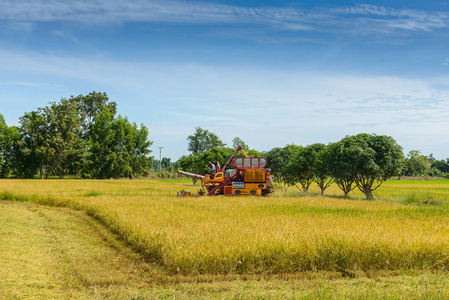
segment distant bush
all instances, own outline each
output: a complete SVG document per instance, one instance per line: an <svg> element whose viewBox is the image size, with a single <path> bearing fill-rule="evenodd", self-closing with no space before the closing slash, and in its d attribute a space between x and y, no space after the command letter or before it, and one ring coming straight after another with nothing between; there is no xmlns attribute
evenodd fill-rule
<svg viewBox="0 0 449 300"><path fill-rule="evenodd" d="M440 205L442 204L441 200L436 198L432 195L428 193L424 194L416 193L417 192L413 192L405 196L405 200L402 202L405 204L428 205Z"/></svg>

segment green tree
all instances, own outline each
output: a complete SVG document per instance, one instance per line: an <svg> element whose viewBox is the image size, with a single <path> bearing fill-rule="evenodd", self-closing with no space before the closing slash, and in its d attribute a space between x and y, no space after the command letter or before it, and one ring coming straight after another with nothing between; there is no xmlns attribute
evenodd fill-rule
<svg viewBox="0 0 449 300"><path fill-rule="evenodd" d="M277 181L279 182L280 181L282 177L281 172L282 167L285 165L286 159L283 154L283 148L279 147L276 147L267 152L264 153L265 158L266 156L267 162L267 167L271 169L270 175Z"/></svg>
<svg viewBox="0 0 449 300"><path fill-rule="evenodd" d="M242 140L238 137L235 137L232 142L233 142L233 148L236 149L240 146L244 149L242 150L249 150L249 146Z"/></svg>
<svg viewBox="0 0 449 300"><path fill-rule="evenodd" d="M320 188L321 192L321 195L324 195L324 191L334 182L334 180L330 173L329 168L330 162L332 158L326 150L327 146L323 144L316 144L321 148L315 158L314 167L315 181Z"/></svg>
<svg viewBox="0 0 449 300"><path fill-rule="evenodd" d="M50 126L49 114L46 113L44 109L38 107L37 111L33 111L29 113L25 113L24 116L20 117L20 125L19 130L23 140L19 146L23 161L27 161L34 160L37 165L39 170L40 178L43 179L45 169L45 177L48 178L55 156L55 149L52 148L52 132Z"/></svg>
<svg viewBox="0 0 449 300"><path fill-rule="evenodd" d="M431 167L434 168L438 169L440 171L445 173L449 173L449 158L445 159L447 160L436 160L432 163Z"/></svg>
<svg viewBox="0 0 449 300"><path fill-rule="evenodd" d="M174 167L172 161L171 163L171 159L166 157L162 157L161 161L159 160L154 160L153 163L153 168L155 171L159 171L159 167L161 167L162 170L173 171Z"/></svg>
<svg viewBox="0 0 449 300"><path fill-rule="evenodd" d="M53 102L48 106L39 109L30 113L26 113L20 119L20 132L24 141L18 145L21 150L21 157L26 160L26 155L37 160L41 179L49 176L52 170L56 170L61 178L65 177L69 163L73 160L77 158L82 150L82 142L78 134L80 126L80 120L77 111L77 106L73 101L62 98L60 102Z"/></svg>
<svg viewBox="0 0 449 300"><path fill-rule="evenodd" d="M114 153L114 131L112 125L113 120L109 110L105 110L96 117L94 122L89 131L90 140L89 142L90 146L89 148L88 165L84 166L83 175L86 177L91 176L95 178L108 178L112 177L116 156Z"/></svg>
<svg viewBox="0 0 449 300"><path fill-rule="evenodd" d="M285 167L286 172L290 175L286 178L288 178L291 185L295 185L299 189L297 182L301 183L301 188L303 192L307 192L310 186L315 180L315 168L314 168L316 157L322 148L319 144L314 144L303 148L299 149L292 157Z"/></svg>
<svg viewBox="0 0 449 300"><path fill-rule="evenodd" d="M212 132L205 130L200 127L195 127L195 133L187 137L188 143L188 149L192 155L199 155L215 147L224 147L225 145L218 137L217 135Z"/></svg>
<svg viewBox="0 0 449 300"><path fill-rule="evenodd" d="M302 146L292 145L287 145L282 148L277 147L265 153L264 154L267 160L267 167L271 168L271 174L277 182L281 182L282 181L286 184L290 185L295 183L296 177L291 171L290 167L287 167L288 164L298 152L302 150Z"/></svg>
<svg viewBox="0 0 449 300"><path fill-rule="evenodd" d="M89 132L94 122L96 117L101 113L107 109L110 115L114 118L117 112L117 106L116 102L110 100L106 93L96 92L94 91L86 95L71 96L70 100L76 103L81 124L80 125L80 135L84 140L89 140Z"/></svg>
<svg viewBox="0 0 449 300"><path fill-rule="evenodd" d="M417 176L424 175L429 171L431 167L431 163L427 157L426 156L421 154L421 151L417 150L411 150L408 154L406 159L405 160L405 165L403 173L403 175L410 176Z"/></svg>
<svg viewBox="0 0 449 300"><path fill-rule="evenodd" d="M151 152L150 148L153 142L149 140L149 129L141 123L140 130L135 122L132 125L135 136L131 143L130 141L129 147L131 154L131 168L133 177L137 177L141 175L146 173L149 166L152 160L149 156Z"/></svg>
<svg viewBox="0 0 449 300"><path fill-rule="evenodd" d="M179 170L196 174L200 175L204 174L204 167L201 163L200 165L200 157L191 155L189 156L182 156L177 162L179 166ZM197 183L197 179L196 178L192 178L193 185Z"/></svg>
<svg viewBox="0 0 449 300"><path fill-rule="evenodd" d="M142 173L148 166L151 159L147 156L150 152L149 148L151 143L148 139L148 130L143 125L140 130L135 123L131 124L126 117L119 116L113 119L108 109L106 109L96 117L95 121L90 130L90 149L88 169L84 171L85 176L90 175L96 178L115 178L128 177L132 178Z"/></svg>
<svg viewBox="0 0 449 300"><path fill-rule="evenodd" d="M78 134L80 126L80 119L74 102L66 99L61 99L61 101L57 103L56 102L50 103L50 106L44 108L43 110L47 117L49 124L50 137L49 141L49 145L54 151L52 164L58 173L60 178L63 179L66 174L68 166L74 160L79 159L83 150L82 147L82 141Z"/></svg>
<svg viewBox="0 0 449 300"><path fill-rule="evenodd" d="M3 115L0 114L0 178L5 178L9 177L11 173L14 168L14 158L15 160L14 148L16 144L20 139L20 134L17 128L13 126L9 127L6 123L4 119Z"/></svg>
<svg viewBox="0 0 449 300"><path fill-rule="evenodd" d="M349 169L359 190L365 194L367 200L373 199L372 193L386 180L391 177L399 174L403 161L403 156L402 147L398 145L394 139L388 136L382 136L366 134L362 133L354 136L347 136L342 141L346 147L346 151L353 158L345 163L353 165Z"/></svg>
<svg viewBox="0 0 449 300"><path fill-rule="evenodd" d="M355 180L354 163L352 154L350 150L351 145L349 140L342 140L335 143L330 144L326 147L324 155L328 158L330 158L328 161L328 166L329 174L334 180L337 185L343 192L346 198L352 190L356 188L354 184Z"/></svg>

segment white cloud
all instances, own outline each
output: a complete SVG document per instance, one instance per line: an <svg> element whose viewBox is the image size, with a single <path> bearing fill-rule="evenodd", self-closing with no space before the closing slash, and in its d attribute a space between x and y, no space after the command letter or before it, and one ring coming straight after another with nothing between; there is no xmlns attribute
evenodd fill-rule
<svg viewBox="0 0 449 300"><path fill-rule="evenodd" d="M447 27L449 22L449 14L445 12L429 12L413 10L396 9L373 5L358 5L350 7L320 7L310 10L302 10L291 7L248 7L227 5L208 2L172 0L132 0L126 1L112 0L108 1L92 0L64 1L54 0L2 0L0 4L0 20L23 24L30 30L33 22L54 22L54 21L101 24L105 24L129 22L160 22L183 23L234 24L251 24L259 26L270 26L277 29L293 32L302 31L338 32L364 34L379 33L392 34L399 30L412 31L431 31Z"/></svg>
<svg viewBox="0 0 449 300"><path fill-rule="evenodd" d="M237 135L250 145L261 150L266 150L292 142L304 145L316 142L326 143L338 140L348 134L363 132L392 135L407 149L419 148L425 153L434 152L437 157L449 156L446 151L449 147L449 91L439 87L449 82L445 78L417 79L387 76L354 76L346 74L333 74L281 71L259 68L232 68L186 64L136 63L113 61L98 57L83 59L0 50L0 77L21 78L17 81L3 82L3 93L8 90L14 97L15 106L21 107L28 103L21 113L35 109L29 102L30 98L39 103L47 103L72 94L88 93L93 90L106 91L119 105L119 111L138 123L145 123L152 133L151 138L159 145L172 145L163 151L174 159L186 153L186 132L192 133L197 125L212 130L228 142ZM12 97L0 97L1 114L7 114ZM35 93L19 96L23 85L35 89ZM56 91L49 86L61 86ZM178 131L183 134L172 134Z"/></svg>
<svg viewBox="0 0 449 300"><path fill-rule="evenodd" d="M32 82L28 82L12 81L0 81L0 85L15 86L35 87L39 87L40 85L40 84Z"/></svg>

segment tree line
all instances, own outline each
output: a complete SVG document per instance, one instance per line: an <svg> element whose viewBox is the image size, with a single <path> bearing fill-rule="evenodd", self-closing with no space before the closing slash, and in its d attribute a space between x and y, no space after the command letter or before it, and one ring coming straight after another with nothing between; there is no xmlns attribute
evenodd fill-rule
<svg viewBox="0 0 449 300"><path fill-rule="evenodd" d="M182 170L199 174L204 174L208 169L207 161L225 163L238 145L243 145L247 151L249 156L266 156L273 179L291 186L295 186L305 193L314 182L319 186L322 194L330 185L335 183L343 192L345 197L356 188L366 195L366 199L373 199L373 192L386 180L394 176L415 176L424 175L449 177L449 160L437 160L431 155L427 157L421 154L420 151L412 150L406 157L401 146L391 137L373 134L360 134L352 136L347 136L337 142L326 145L318 143L306 146L290 145L275 148L269 151L261 153L255 150L248 150L250 148L237 136L233 141L233 147L229 148L213 133L197 126L195 133L187 138L189 145L190 155L181 157L177 164Z"/></svg>
<svg viewBox="0 0 449 300"><path fill-rule="evenodd" d="M93 91L87 95L72 96L67 99L63 98L58 102L50 102L48 106L26 113L19 118L19 126L8 126L0 113L0 178L7 178L12 176L20 178L32 178L37 172L41 179L56 175L61 179L68 175L79 176L85 178L118 178L127 177L131 178L147 174L152 159L149 155L152 142L148 140L148 129L143 125L137 126L136 122L132 123L127 118L117 114L117 104L109 99L108 94Z"/></svg>
<svg viewBox="0 0 449 300"><path fill-rule="evenodd" d="M26 113L19 118L19 126L8 126L0 113L0 177L33 178L37 173L40 178L55 176L62 178L69 175L85 178L116 178L145 176L154 171L164 171L164 174L173 174L178 169L200 174L207 172L209 161L224 164L238 145L242 146L249 156L266 156L274 179L289 185L295 186L306 192L312 183L316 183L323 193L328 186L333 183L337 184L346 195L355 188L359 188L368 198L372 198L372 193L383 181L392 176L434 176L449 177L449 158L445 160L436 160L432 154L426 156L415 150L410 151L407 156L403 155L401 148L392 137L363 134L345 137L339 142L326 145L322 144L315 144L307 146L288 145L263 152L252 149L239 137L235 137L230 148L214 133L197 126L194 133L187 137L189 155L185 155L174 162L164 157L160 162L149 155L152 143L148 138L148 129L143 125L139 126L117 113L117 104L109 99L106 93L99 93L94 91L86 95L73 96Z"/></svg>

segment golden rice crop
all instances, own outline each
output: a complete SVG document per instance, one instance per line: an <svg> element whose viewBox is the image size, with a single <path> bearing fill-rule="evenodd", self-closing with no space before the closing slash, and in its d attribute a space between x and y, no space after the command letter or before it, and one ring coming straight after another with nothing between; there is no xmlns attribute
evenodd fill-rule
<svg viewBox="0 0 449 300"><path fill-rule="evenodd" d="M449 216L446 205L422 205L416 202L406 206L403 201L411 193L427 193L444 204L449 192L449 182L430 183L388 182L378 191L384 201L365 201L340 199L336 187L325 192L329 197L312 194L306 197L288 197L295 192L278 193L287 195L267 198L253 197L214 197L186 198L176 197L176 191L183 188L195 190L187 181L173 182L118 180L0 180L0 197L29 200L44 204L61 205L87 210L91 215L101 220L150 259L166 268L169 273L196 274L231 274L278 273L319 270L338 271L346 273L381 270L410 270L414 269L445 270L449 268Z"/></svg>

